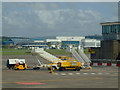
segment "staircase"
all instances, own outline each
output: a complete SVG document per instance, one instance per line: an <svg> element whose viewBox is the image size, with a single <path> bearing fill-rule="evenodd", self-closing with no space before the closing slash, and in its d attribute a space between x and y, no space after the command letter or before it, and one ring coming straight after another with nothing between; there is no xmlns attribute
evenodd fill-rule
<svg viewBox="0 0 120 90"><path fill-rule="evenodd" d="M41 55L39 56L49 61L50 62L58 62L59 59L55 56L43 50L45 49L42 48L36 48L32 50L32 52L37 53L39 55Z"/></svg>
<svg viewBox="0 0 120 90"><path fill-rule="evenodd" d="M84 51L83 53L81 49L78 50L80 56L86 63L90 63L91 62L89 58L84 54Z"/></svg>
<svg viewBox="0 0 120 90"><path fill-rule="evenodd" d="M90 67L90 62L91 62L90 59L82 51L81 49L78 50L78 52L75 50L74 47L70 48L70 50L73 56L75 57L75 58L78 62L81 62L83 66L83 65L87 67ZM79 53L78 53L79 52Z"/></svg>
<svg viewBox="0 0 120 90"><path fill-rule="evenodd" d="M80 56L74 48L72 48L71 52L72 54L78 62L85 63L85 62Z"/></svg>

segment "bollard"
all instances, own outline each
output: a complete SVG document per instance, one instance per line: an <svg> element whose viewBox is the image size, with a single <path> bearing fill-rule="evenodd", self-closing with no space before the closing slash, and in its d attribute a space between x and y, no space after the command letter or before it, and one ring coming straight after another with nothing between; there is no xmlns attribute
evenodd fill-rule
<svg viewBox="0 0 120 90"><path fill-rule="evenodd" d="M50 73L53 73L52 64L50 67L50 70L51 68Z"/></svg>

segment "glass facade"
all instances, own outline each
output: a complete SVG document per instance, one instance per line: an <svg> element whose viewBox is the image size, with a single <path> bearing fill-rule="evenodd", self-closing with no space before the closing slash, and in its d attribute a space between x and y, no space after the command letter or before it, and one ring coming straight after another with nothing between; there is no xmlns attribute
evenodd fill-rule
<svg viewBox="0 0 120 90"><path fill-rule="evenodd" d="M84 42L83 45L87 47L95 46L95 42Z"/></svg>
<svg viewBox="0 0 120 90"><path fill-rule="evenodd" d="M30 42L32 43L22 43L22 45L49 45L47 43L35 42L37 43L33 42L34 43Z"/></svg>
<svg viewBox="0 0 120 90"><path fill-rule="evenodd" d="M120 22L110 22L106 23L101 23L102 27L102 31L103 39L106 40L120 40Z"/></svg>
<svg viewBox="0 0 120 90"><path fill-rule="evenodd" d="M114 25L103 25L102 28L102 34L117 33L120 33L120 25L118 24L119 25L116 24Z"/></svg>
<svg viewBox="0 0 120 90"><path fill-rule="evenodd" d="M82 42L82 45L85 47L100 47L100 42L95 42L97 41L93 42L91 42L93 41L89 42L85 41L87 42Z"/></svg>
<svg viewBox="0 0 120 90"><path fill-rule="evenodd" d="M68 46L66 45L74 45L76 47L80 46L79 45L79 41L62 41L62 47L64 47L64 48Z"/></svg>

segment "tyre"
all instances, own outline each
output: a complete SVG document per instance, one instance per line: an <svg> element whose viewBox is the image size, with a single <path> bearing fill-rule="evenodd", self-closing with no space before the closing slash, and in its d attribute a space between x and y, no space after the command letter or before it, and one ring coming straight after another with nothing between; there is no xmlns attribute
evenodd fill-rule
<svg viewBox="0 0 120 90"><path fill-rule="evenodd" d="M40 68L38 66L36 70L39 70Z"/></svg>
<svg viewBox="0 0 120 90"><path fill-rule="evenodd" d="M52 70L49 68L48 66L48 70Z"/></svg>
<svg viewBox="0 0 120 90"><path fill-rule="evenodd" d="M59 71L63 71L65 69L61 67L60 66Z"/></svg>
<svg viewBox="0 0 120 90"><path fill-rule="evenodd" d="M80 69L81 68L77 67L77 71L80 71Z"/></svg>
<svg viewBox="0 0 120 90"><path fill-rule="evenodd" d="M13 67L9 67L10 70L13 70L15 68Z"/></svg>
<svg viewBox="0 0 120 90"><path fill-rule="evenodd" d="M19 70L19 68L15 69L18 70Z"/></svg>
<svg viewBox="0 0 120 90"><path fill-rule="evenodd" d="M55 70L57 68L54 66L53 65L52 70Z"/></svg>
<svg viewBox="0 0 120 90"><path fill-rule="evenodd" d="M73 69L73 71L76 71L78 69Z"/></svg>
<svg viewBox="0 0 120 90"><path fill-rule="evenodd" d="M37 67L32 69L36 70L39 70L41 68Z"/></svg>
<svg viewBox="0 0 120 90"><path fill-rule="evenodd" d="M23 69L26 70L26 68Z"/></svg>

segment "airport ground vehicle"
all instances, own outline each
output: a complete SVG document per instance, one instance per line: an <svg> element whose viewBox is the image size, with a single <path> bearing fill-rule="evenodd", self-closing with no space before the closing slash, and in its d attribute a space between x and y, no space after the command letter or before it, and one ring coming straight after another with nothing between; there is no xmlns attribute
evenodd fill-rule
<svg viewBox="0 0 120 90"><path fill-rule="evenodd" d="M46 66L48 66L48 70L51 70L51 65L53 70L58 69L60 68L58 67L57 66L57 62L52 62L54 63L50 63Z"/></svg>
<svg viewBox="0 0 120 90"><path fill-rule="evenodd" d="M58 69L60 68L57 66L57 64L58 62L55 61L54 63L54 59L53 62L48 64L48 70L51 70L50 66L51 68L51 65L53 70ZM59 58L58 56L58 60L59 62L63 62L69 58L66 56L60 56Z"/></svg>
<svg viewBox="0 0 120 90"><path fill-rule="evenodd" d="M55 69L59 69L59 71L68 70L68 69L71 70L77 71L75 70L80 71L81 67L81 63L76 61L74 58L65 56L60 56L59 59L60 60L56 63L48 64L51 65L52 65L52 69L55 70ZM47 68L50 70L50 67Z"/></svg>
<svg viewBox="0 0 120 90"><path fill-rule="evenodd" d="M19 70L23 70L27 69L27 64L25 63L25 59L8 59L7 62L7 67L10 69Z"/></svg>
<svg viewBox="0 0 120 90"><path fill-rule="evenodd" d="M70 59L65 60L67 61L62 62L58 62L57 65L59 67L59 71L68 70L72 70L77 71L75 70L80 71L81 67L81 63Z"/></svg>

